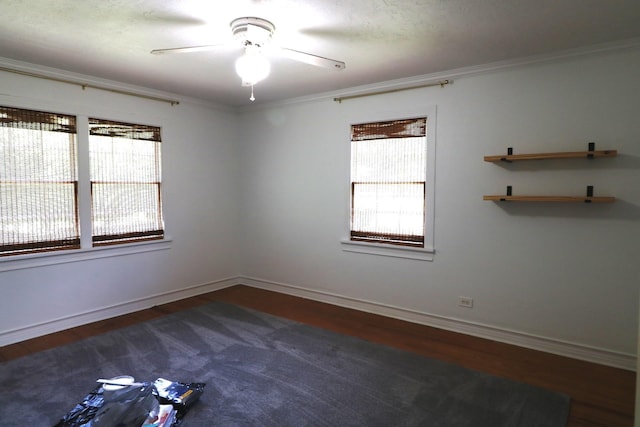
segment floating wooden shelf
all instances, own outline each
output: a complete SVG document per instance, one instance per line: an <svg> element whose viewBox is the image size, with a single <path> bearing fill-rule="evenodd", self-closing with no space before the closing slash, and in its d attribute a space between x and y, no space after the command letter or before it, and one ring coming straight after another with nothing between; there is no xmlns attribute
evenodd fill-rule
<svg viewBox="0 0 640 427"><path fill-rule="evenodd" d="M490 162L508 162L524 160L566 159L575 158L588 158L588 159L604 157L613 157L617 156L617 150L595 150L595 143L589 143L588 145L589 149L587 151L569 152L538 153L526 154L513 154L513 149L509 147L507 155L499 155L485 156L483 161Z"/></svg>
<svg viewBox="0 0 640 427"><path fill-rule="evenodd" d="M523 154L515 155L503 155L485 156L483 161L490 162L494 162L507 161L505 162L524 160L562 159L577 158L617 157L617 150L600 150L598 151L564 152L550 153Z"/></svg>
<svg viewBox="0 0 640 427"><path fill-rule="evenodd" d="M517 196L495 195L485 195L482 200L493 201L502 201L525 202L571 202L594 203L611 203L615 202L615 197L604 196L596 197L574 196Z"/></svg>
<svg viewBox="0 0 640 427"><path fill-rule="evenodd" d="M587 186L587 192L586 196L516 196L512 195L512 186L507 186L506 195L487 195L483 196L483 200L490 201L497 201L501 202L503 201L526 202L561 202L568 203L566 202L599 203L612 203L615 201L615 197L607 196L593 196L593 186Z"/></svg>

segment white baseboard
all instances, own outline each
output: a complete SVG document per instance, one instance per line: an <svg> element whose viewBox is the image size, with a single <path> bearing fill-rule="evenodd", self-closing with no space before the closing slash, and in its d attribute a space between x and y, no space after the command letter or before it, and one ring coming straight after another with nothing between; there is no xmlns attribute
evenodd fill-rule
<svg viewBox="0 0 640 427"><path fill-rule="evenodd" d="M564 341L468 321L436 315L368 301L343 296L327 292L308 289L301 287L249 277L239 277L237 282L245 285L335 305L438 328L523 347L572 358L632 371L636 371L636 356L632 354L627 354L571 342Z"/></svg>
<svg viewBox="0 0 640 427"><path fill-rule="evenodd" d="M90 323L146 309L155 306L187 298L241 284L362 311L478 337L577 359L632 371L636 371L636 355L628 354L521 332L402 308L305 288L256 278L239 276L159 294L53 320L6 331L0 332L0 346L3 346Z"/></svg>
<svg viewBox="0 0 640 427"><path fill-rule="evenodd" d="M52 333L98 321L146 309L154 306L168 303L239 284L238 278L227 278L174 291L167 292L118 304L60 318L50 321L31 325L7 331L0 332L0 346L3 346Z"/></svg>

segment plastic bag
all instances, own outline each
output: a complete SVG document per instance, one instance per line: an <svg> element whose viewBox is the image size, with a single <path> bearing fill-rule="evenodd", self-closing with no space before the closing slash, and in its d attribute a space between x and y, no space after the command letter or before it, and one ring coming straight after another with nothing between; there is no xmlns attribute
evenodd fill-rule
<svg viewBox="0 0 640 427"><path fill-rule="evenodd" d="M194 403L198 400L200 396L204 391L205 383L184 383L158 378L153 382L154 391L160 403L166 403L171 404L182 414Z"/></svg>
<svg viewBox="0 0 640 427"><path fill-rule="evenodd" d="M72 427L87 426L94 417L97 412L104 404L103 391L102 386L99 386L92 390L89 394L58 422L54 427Z"/></svg>
<svg viewBox="0 0 640 427"><path fill-rule="evenodd" d="M159 404L153 393L154 387L149 383L142 383L137 385L125 387L105 393L103 387L99 386L86 396L84 400L58 422L54 427L108 427L116 426L123 427L140 427L150 413L157 409Z"/></svg>
<svg viewBox="0 0 640 427"><path fill-rule="evenodd" d="M105 391L105 386L98 386L57 423L54 427L139 427L143 425L156 427L161 426L177 427L181 422L189 407L198 400L204 389L206 383L184 383L158 378L154 383L144 382Z"/></svg>

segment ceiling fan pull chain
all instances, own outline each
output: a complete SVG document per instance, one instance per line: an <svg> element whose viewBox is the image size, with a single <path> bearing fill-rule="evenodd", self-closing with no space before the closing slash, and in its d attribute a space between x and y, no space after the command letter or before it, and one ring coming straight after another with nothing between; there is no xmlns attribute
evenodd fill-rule
<svg viewBox="0 0 640 427"><path fill-rule="evenodd" d="M254 100L255 102L254 91L254 85L251 85L251 95L249 99L253 102Z"/></svg>

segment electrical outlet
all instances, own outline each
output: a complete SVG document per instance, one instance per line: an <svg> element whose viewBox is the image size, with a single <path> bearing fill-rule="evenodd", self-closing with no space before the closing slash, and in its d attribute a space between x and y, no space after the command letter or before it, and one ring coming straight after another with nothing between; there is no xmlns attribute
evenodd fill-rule
<svg viewBox="0 0 640 427"><path fill-rule="evenodd" d="M469 308L473 308L473 299L468 297L460 296L459 299L459 304L457 304L461 307Z"/></svg>

